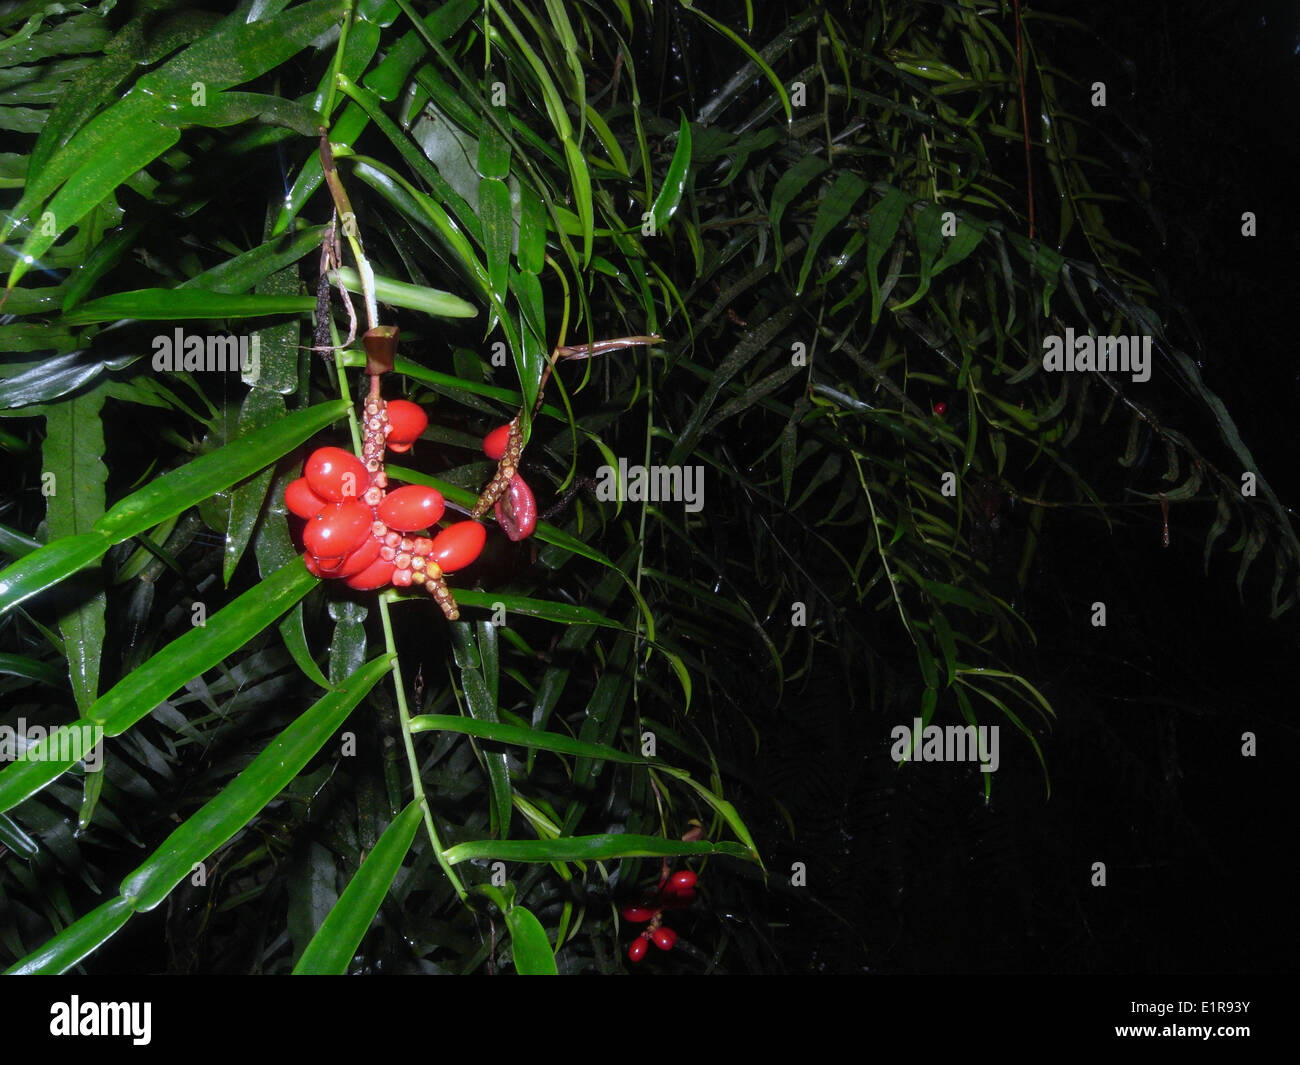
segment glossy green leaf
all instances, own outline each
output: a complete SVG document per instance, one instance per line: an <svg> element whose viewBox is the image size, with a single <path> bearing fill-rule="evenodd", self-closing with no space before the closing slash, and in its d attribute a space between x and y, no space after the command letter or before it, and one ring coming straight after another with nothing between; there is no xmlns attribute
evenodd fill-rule
<svg viewBox="0 0 1300 1065"><path fill-rule="evenodd" d="M48 664L24 655L0 652L0 675L15 676L42 683L57 688L64 688L66 684L66 677L61 671Z"/></svg>
<svg viewBox="0 0 1300 1065"><path fill-rule="evenodd" d="M206 619L206 624L192 628L149 659L144 665L128 674L90 708L86 716L90 721L103 726L108 736L120 735L180 687L240 649L315 586L315 580L300 561L290 563Z"/></svg>
<svg viewBox="0 0 1300 1065"><path fill-rule="evenodd" d="M53 586L63 579L98 560L112 545L110 538L98 532L91 532L63 538L29 553L0 572L0 615L30 597Z"/></svg>
<svg viewBox="0 0 1300 1065"><path fill-rule="evenodd" d="M315 297L303 295L279 295L235 294L190 288L163 289L156 288L117 293L90 301L63 316L62 321L70 325L82 325L126 319L171 321L175 320L243 318L283 314L303 314L315 309Z"/></svg>
<svg viewBox="0 0 1300 1065"><path fill-rule="evenodd" d="M300 287L296 273L284 269L319 250L326 226L310 226L273 238L193 277L178 286L177 291L193 288L210 293L238 294L246 292L281 270L292 276L294 282L277 286L275 290L280 295L296 294ZM259 293L265 294L266 289L259 287Z"/></svg>
<svg viewBox="0 0 1300 1065"><path fill-rule="evenodd" d="M630 857L646 857L708 855L725 855L747 860L751 858L749 851L740 844L728 842L686 842L653 836L626 834L602 834L587 836L532 840L474 840L448 847L444 852L445 859L451 864L478 859L495 859L524 862L591 861Z"/></svg>
<svg viewBox="0 0 1300 1065"><path fill-rule="evenodd" d="M680 123L677 144L662 186L651 210L656 230L662 229L676 212L686 186L692 155L692 143L690 125L683 113Z"/></svg>
<svg viewBox="0 0 1300 1065"><path fill-rule="evenodd" d="M335 629L330 648L329 667L330 685L336 687L342 684L364 664L367 647L367 638L364 624L369 612L368 608L360 603L340 599L329 604L329 615L335 622Z"/></svg>
<svg viewBox="0 0 1300 1065"><path fill-rule="evenodd" d="M531 911L521 905L516 904L505 911L505 921L511 936L513 958L516 970L521 975L558 975L558 970L554 955L542 924Z"/></svg>
<svg viewBox="0 0 1300 1065"><path fill-rule="evenodd" d="M283 790L338 729L357 704L391 670L391 659L385 655L370 662L351 679L345 688L326 694L289 726L229 785L173 832L154 854L122 882L122 894L137 911L145 912L159 905L179 882L191 872L194 863L203 860L234 835Z"/></svg>
<svg viewBox="0 0 1300 1065"><path fill-rule="evenodd" d="M137 359L132 355L109 358L96 358L83 351L74 351L41 360L30 368L0 380L0 409L15 409L59 398L81 387L110 370L126 367Z"/></svg>
<svg viewBox="0 0 1300 1065"><path fill-rule="evenodd" d="M510 258L514 232L514 223L511 215L510 194L504 181L493 179L485 179L479 182L479 213L482 221L488 273L492 290L503 305L506 297Z"/></svg>
<svg viewBox="0 0 1300 1065"><path fill-rule="evenodd" d="M347 400L337 400L289 414L275 424L243 437L168 473L114 505L95 525L96 531L116 542L137 534L262 470L346 413L350 406ZM0 573L0 604L4 601L4 573Z"/></svg>
<svg viewBox="0 0 1300 1065"><path fill-rule="evenodd" d="M396 307L400 307L439 317L464 318L477 317L478 311L474 305L448 292L377 276L374 279L374 293L378 302ZM347 290L356 294L363 291L359 275L352 268L344 267L331 273L331 279L341 280Z"/></svg>
<svg viewBox="0 0 1300 1065"><path fill-rule="evenodd" d="M343 975L388 892L419 828L422 812L420 803L412 801L385 830L294 967L293 974L324 975Z"/></svg>
<svg viewBox="0 0 1300 1065"><path fill-rule="evenodd" d="M590 264L594 238L594 209L590 176L584 156L576 144L570 139L563 139L565 156L572 183L574 202L581 227L583 242L582 258L581 262L584 269Z"/></svg>
<svg viewBox="0 0 1300 1065"><path fill-rule="evenodd" d="M78 753L84 753L86 743L93 741L93 723L85 719L80 720L57 728L43 740L31 745L22 759L0 767L0 812L9 810L41 789L61 775L76 763Z"/></svg>
<svg viewBox="0 0 1300 1065"><path fill-rule="evenodd" d="M89 533L104 512L107 469L103 460L105 445L101 412L104 400L103 390L95 389L50 407L46 416L46 438L41 452L44 464L43 485L47 502L47 534L51 540ZM60 589L60 598L68 604L57 620L65 646L74 696L82 714L98 696L98 681L106 629L106 595L102 582L85 573Z"/></svg>
<svg viewBox="0 0 1300 1065"><path fill-rule="evenodd" d="M509 175L511 154L510 144L486 114L480 128L477 162L479 176L483 179L504 179Z"/></svg>
<svg viewBox="0 0 1300 1065"><path fill-rule="evenodd" d="M125 898L116 897L96 908L46 942L43 946L6 970L6 975L56 975L65 973L105 942L126 924L135 911Z"/></svg>
<svg viewBox="0 0 1300 1065"><path fill-rule="evenodd" d="M520 186L521 216L519 231L518 264L521 271L537 275L544 269L548 225L544 206L541 200L531 188Z"/></svg>
<svg viewBox="0 0 1300 1065"><path fill-rule="evenodd" d="M498 742L570 755L629 764L664 765L661 761L627 753L606 745L586 742L561 734L540 731L504 722L474 719L451 715L420 715L411 719L410 728L413 733L429 731L450 731Z"/></svg>

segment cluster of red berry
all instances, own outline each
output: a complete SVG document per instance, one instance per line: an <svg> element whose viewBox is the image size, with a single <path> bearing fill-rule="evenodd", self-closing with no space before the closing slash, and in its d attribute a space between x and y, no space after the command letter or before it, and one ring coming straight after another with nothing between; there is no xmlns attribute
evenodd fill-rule
<svg viewBox="0 0 1300 1065"><path fill-rule="evenodd" d="M670 876L655 895L641 902L624 907L621 912L625 919L634 923L649 923L628 946L628 958L637 963L645 957L650 942L660 949L666 951L672 949L678 938L678 932L662 923L665 910L682 908L689 905L694 898L697 875L689 870L680 870Z"/></svg>
<svg viewBox="0 0 1300 1065"><path fill-rule="evenodd" d="M384 448L399 454L408 450L428 426L428 418L419 406L406 400L386 401L374 394L366 402L362 460L337 446L317 449L306 461L303 476L287 485L285 497L288 510L307 521L302 533L305 565L317 577L340 579L358 590L424 585L451 621L460 615L443 576L465 568L477 559L486 543L486 528L476 520L453 522L433 537L404 535L430 529L444 516L445 500L436 489L411 485L388 491L383 461ZM532 494L516 468L521 447L516 419L485 437L484 451L498 460L513 451L513 463L502 463L495 478L474 509L475 520L495 502L498 519L512 540L522 539L535 529L536 509ZM503 482L493 496L493 487L499 479Z"/></svg>

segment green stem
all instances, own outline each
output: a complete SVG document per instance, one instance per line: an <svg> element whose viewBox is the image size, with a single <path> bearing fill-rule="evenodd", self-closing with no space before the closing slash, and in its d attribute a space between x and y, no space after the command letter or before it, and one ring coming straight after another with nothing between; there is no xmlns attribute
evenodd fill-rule
<svg viewBox="0 0 1300 1065"><path fill-rule="evenodd" d="M467 892L451 865L447 862L424 790L419 772L419 765L410 728L410 716L405 697L399 662L396 653L389 609L391 590L381 594L379 598L380 612L387 650L394 655L393 670L401 733L406 752L412 780L413 797L419 801L430 840L439 864L463 903L467 897Z"/></svg>

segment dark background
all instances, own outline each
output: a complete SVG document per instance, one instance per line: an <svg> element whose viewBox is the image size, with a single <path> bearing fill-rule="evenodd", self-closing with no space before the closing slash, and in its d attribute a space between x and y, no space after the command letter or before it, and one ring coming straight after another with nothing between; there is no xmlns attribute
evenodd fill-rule
<svg viewBox="0 0 1300 1065"><path fill-rule="evenodd" d="M1291 680L1296 652L1295 611L1271 621L1259 598L1238 599L1235 556L1217 552L1202 576L1203 523L1180 531L1175 509L1169 550L1161 549L1158 520L1121 520L1112 534L1098 521L1054 511L1044 524L1040 563L1024 609L1040 640L1029 676L1041 677L1059 716L1043 743L1051 779L1051 798L1032 750L1006 726L991 805L985 806L978 772L968 767L928 764L894 769L887 755L889 722L844 711L844 688L828 653L823 686L806 689L796 715L785 708L770 721L768 772L786 782L800 836L782 855L825 871L809 878L820 899L848 921L793 907L782 953L790 971L852 972L1265 973L1296 969L1294 782L1300 769ZM1099 2L1034 5L1085 21L1098 34L1052 60L1084 82L1105 81L1109 107L1093 112L1099 138L1146 143L1133 168L1149 185L1153 218L1120 231L1144 253L1165 296L1183 311L1165 319L1175 341L1201 361L1206 383L1224 399L1263 472L1286 503L1296 499L1294 413L1300 376L1292 325L1297 296L1295 170L1300 29L1294 4L1250 0L1244 3ZM1085 604L1108 604L1107 628L1090 627ZM1255 211L1259 236L1241 236L1241 213ZM1107 887L1090 886L1093 862L1106 863ZM1257 757L1240 756L1246 731L1258 737Z"/></svg>

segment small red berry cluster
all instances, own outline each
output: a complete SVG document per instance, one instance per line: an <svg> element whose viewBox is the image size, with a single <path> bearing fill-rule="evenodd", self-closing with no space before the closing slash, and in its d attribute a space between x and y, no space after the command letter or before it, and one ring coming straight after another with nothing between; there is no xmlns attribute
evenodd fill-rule
<svg viewBox="0 0 1300 1065"><path fill-rule="evenodd" d="M303 476L290 483L284 492L288 510L307 521L302 533L305 565L317 577L341 579L350 587L362 590L423 585L452 621L460 614L444 575L464 569L478 558L486 542L486 528L476 520L452 523L432 537L404 535L431 529L444 515L445 499L436 489L412 485L389 491L383 460L385 448L399 454L408 450L429 424L421 407L406 400L386 401L374 393L366 400L362 459L338 447L319 448L307 459ZM502 462L496 477L474 508L475 520L495 503L498 519L512 540L522 539L535 529L536 509L532 494L515 469L522 449L517 419L484 439L484 453L499 460L513 453L510 463ZM491 494L498 481L503 481L495 496Z"/></svg>
<svg viewBox="0 0 1300 1065"><path fill-rule="evenodd" d="M633 962L639 962L645 957L650 941L663 952L672 949L678 938L678 932L662 923L665 910L682 908L689 905L694 898L697 875L691 870L680 870L669 877L660 887L656 894L641 902L624 907L621 912L625 919L634 923L648 922L647 927L629 944L628 957Z"/></svg>

